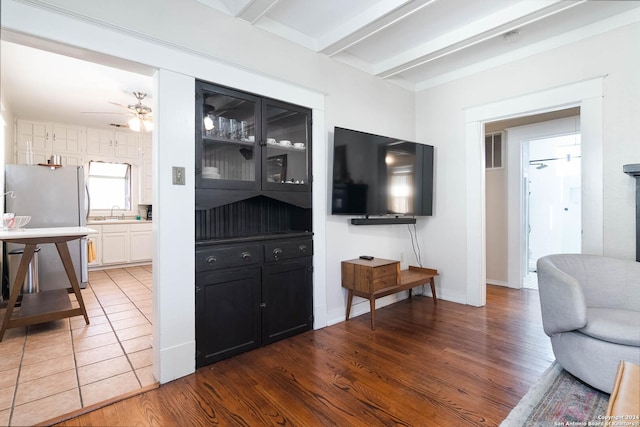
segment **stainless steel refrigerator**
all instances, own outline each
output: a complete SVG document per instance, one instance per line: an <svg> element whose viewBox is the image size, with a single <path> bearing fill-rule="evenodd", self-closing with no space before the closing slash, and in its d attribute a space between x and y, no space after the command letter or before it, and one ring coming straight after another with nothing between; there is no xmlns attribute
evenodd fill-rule
<svg viewBox="0 0 640 427"><path fill-rule="evenodd" d="M73 226L86 226L87 210L88 210L84 171L83 167L67 166L53 169L47 166L5 165L5 191L13 191L13 198L9 193L5 197L5 212L13 212L17 215L28 215L32 217L26 228L60 227ZM41 291L63 288L68 288L70 285L57 250L54 244L43 244L38 255L39 285ZM88 281L87 252L87 238L67 242L79 283L83 289ZM23 245L7 244L6 253Z"/></svg>

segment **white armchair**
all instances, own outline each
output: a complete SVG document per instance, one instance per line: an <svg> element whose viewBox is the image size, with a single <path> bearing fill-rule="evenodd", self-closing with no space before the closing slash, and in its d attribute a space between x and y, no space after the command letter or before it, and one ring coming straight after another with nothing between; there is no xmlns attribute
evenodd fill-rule
<svg viewBox="0 0 640 427"><path fill-rule="evenodd" d="M573 254L543 256L537 262L538 280L544 331L551 339L552 347L557 360L564 369L588 384L607 393L611 393L618 365L621 359L640 365L640 263L594 255Z"/></svg>

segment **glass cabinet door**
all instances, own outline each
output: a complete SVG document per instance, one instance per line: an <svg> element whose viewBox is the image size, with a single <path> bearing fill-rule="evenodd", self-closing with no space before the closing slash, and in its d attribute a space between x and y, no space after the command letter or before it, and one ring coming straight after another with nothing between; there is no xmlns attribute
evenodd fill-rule
<svg viewBox="0 0 640 427"><path fill-rule="evenodd" d="M297 191L308 191L309 187L310 167L310 137L311 127L309 110L281 102L265 99L262 116L264 140L263 153L263 188L271 190Z"/></svg>
<svg viewBox="0 0 640 427"><path fill-rule="evenodd" d="M260 160L260 155L255 156L259 149L257 142L260 137L256 134L258 130L260 100L256 96L222 88L203 85L198 101L199 105L196 131L199 135L202 142L200 146L201 169L195 171L201 187L216 188L227 188L248 189L257 188L260 184L260 180L255 179Z"/></svg>

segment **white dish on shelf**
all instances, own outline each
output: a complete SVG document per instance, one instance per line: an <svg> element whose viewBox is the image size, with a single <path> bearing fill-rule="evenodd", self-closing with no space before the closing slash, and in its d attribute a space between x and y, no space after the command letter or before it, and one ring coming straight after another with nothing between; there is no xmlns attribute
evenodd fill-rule
<svg viewBox="0 0 640 427"><path fill-rule="evenodd" d="M279 143L280 145L285 146L290 146L292 145L291 141L287 140L280 140Z"/></svg>
<svg viewBox="0 0 640 427"><path fill-rule="evenodd" d="M294 148L300 149L304 149L305 148L305 144L303 143L298 142L293 144Z"/></svg>
<svg viewBox="0 0 640 427"><path fill-rule="evenodd" d="M267 138L267 144L277 144L276 139L272 138Z"/></svg>

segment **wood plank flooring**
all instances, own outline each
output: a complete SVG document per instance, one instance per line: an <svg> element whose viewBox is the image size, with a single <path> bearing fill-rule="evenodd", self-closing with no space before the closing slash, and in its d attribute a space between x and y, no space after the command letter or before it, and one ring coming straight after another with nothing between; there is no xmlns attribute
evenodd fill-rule
<svg viewBox="0 0 640 427"><path fill-rule="evenodd" d="M498 426L554 359L549 340L542 331L538 293L534 290L517 290L488 286L487 306L478 308L442 301L435 306L430 298L418 296L378 310L376 331L369 330L369 314L319 330L305 333L200 369L195 373L155 389L58 424L62 426L195 426L199 425L244 426L280 425L285 426Z"/></svg>

